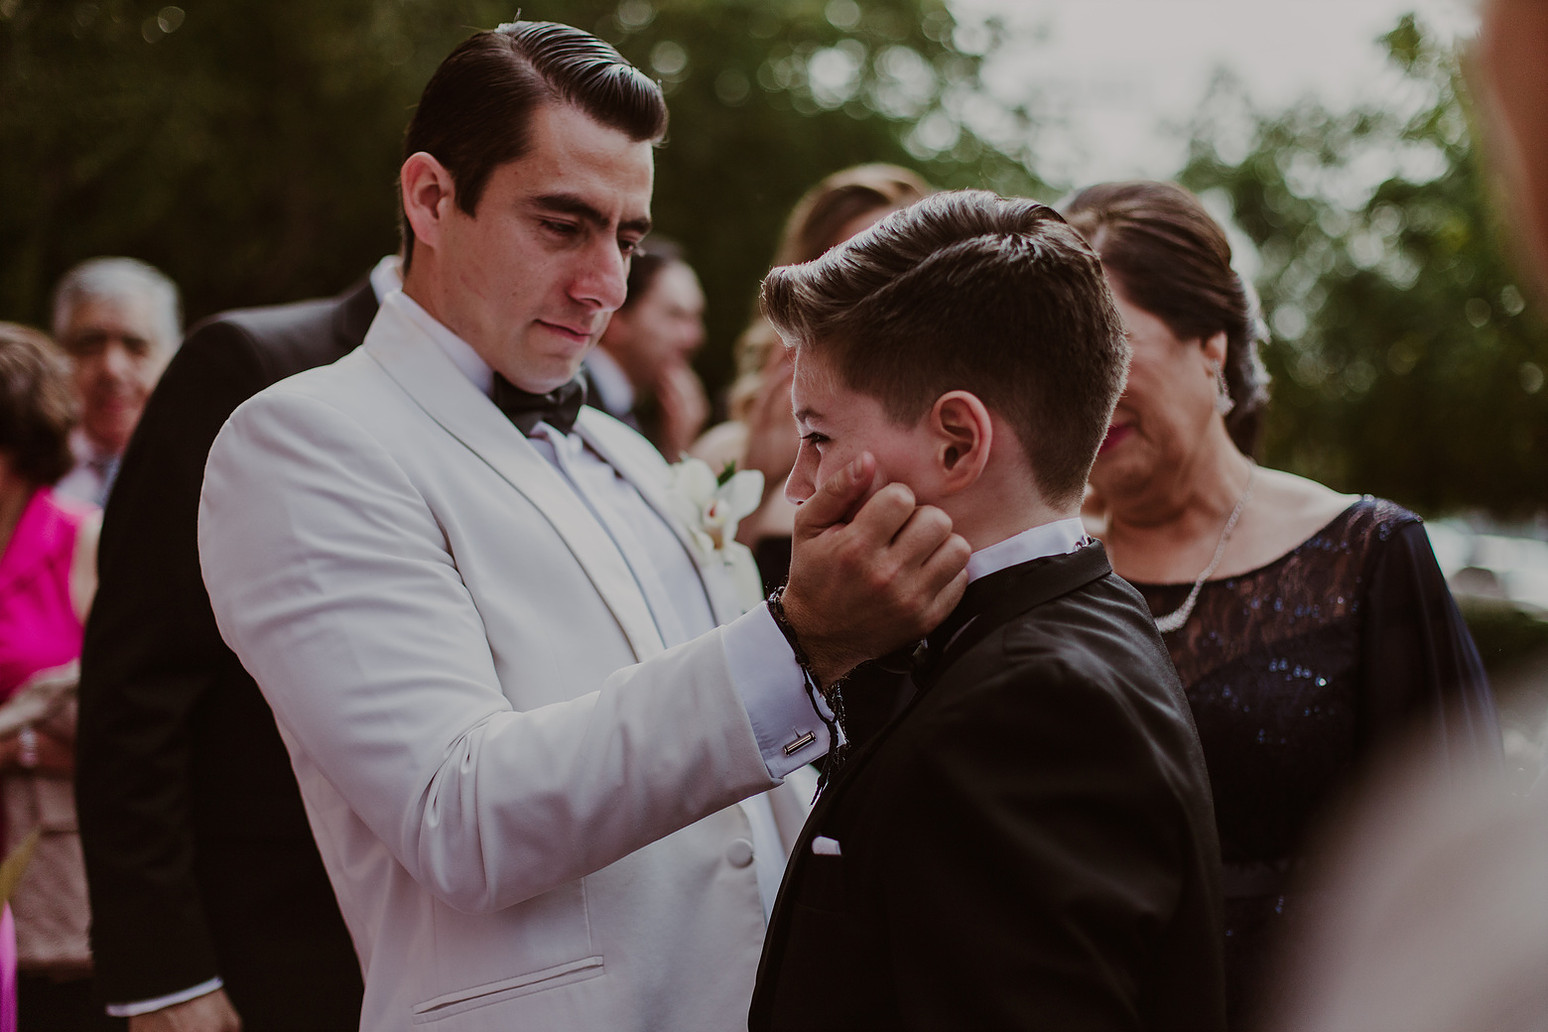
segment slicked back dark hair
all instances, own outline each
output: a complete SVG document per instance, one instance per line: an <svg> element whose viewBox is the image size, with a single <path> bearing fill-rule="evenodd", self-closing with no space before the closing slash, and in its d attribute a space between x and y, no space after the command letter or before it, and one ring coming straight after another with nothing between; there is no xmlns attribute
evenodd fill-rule
<svg viewBox="0 0 1548 1032"><path fill-rule="evenodd" d="M1082 190L1062 206L1068 219L1095 247L1118 290L1138 307L1158 317L1179 340L1206 339L1223 330L1228 338L1223 370L1228 391L1235 404L1224 420L1235 445L1248 456L1256 453L1270 382L1258 351L1265 335L1254 294L1231 266L1231 247L1225 232L1194 194L1175 184L1153 181L1102 183Z"/></svg>
<svg viewBox="0 0 1548 1032"><path fill-rule="evenodd" d="M497 168L526 154L529 144L532 113L543 103L570 103L601 124L621 131L634 141L659 141L667 129L667 108L659 85L623 58L614 47L587 32L560 23L519 21L476 34L463 42L441 64L426 85L404 138L404 159L422 150L436 158L452 174L458 208L473 216L491 173ZM412 261L414 231L400 211L405 263Z"/></svg>
<svg viewBox="0 0 1548 1032"><path fill-rule="evenodd" d="M1053 208L1028 200L1005 199L984 191L940 192L898 211L811 263L774 269L764 281L760 300L766 317L798 351L819 354L848 388L876 398L893 421L913 425L941 394L957 388L971 392L1012 425L1029 460L1038 490L1053 505L1079 501L1126 374L1129 348L1096 254Z"/></svg>
<svg viewBox="0 0 1548 1032"><path fill-rule="evenodd" d="M5 454L15 474L35 486L51 486L70 469L73 461L67 438L77 419L78 409L70 383L69 363L61 351L40 331L18 324L0 321L0 452Z"/></svg>

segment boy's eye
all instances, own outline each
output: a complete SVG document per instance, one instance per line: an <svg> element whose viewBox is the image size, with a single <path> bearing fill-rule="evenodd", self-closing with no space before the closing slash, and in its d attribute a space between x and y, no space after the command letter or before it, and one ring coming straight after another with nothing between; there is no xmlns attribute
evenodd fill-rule
<svg viewBox="0 0 1548 1032"><path fill-rule="evenodd" d="M812 444L814 446L819 446L828 442L829 438L825 435L815 431L811 431L801 436L802 441Z"/></svg>

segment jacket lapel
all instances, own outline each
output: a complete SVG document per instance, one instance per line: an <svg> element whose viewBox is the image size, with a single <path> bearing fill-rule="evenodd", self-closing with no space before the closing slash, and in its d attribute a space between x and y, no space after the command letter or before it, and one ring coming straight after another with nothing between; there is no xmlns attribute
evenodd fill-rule
<svg viewBox="0 0 1548 1032"><path fill-rule="evenodd" d="M665 495L670 489L667 465L653 446L636 432L593 407L582 407L576 427L582 438L635 487L646 502L669 526L692 563L708 600L717 623L724 623L740 615L741 611L727 578L718 575L720 571L708 568L712 560L703 557L686 527L672 509Z"/></svg>
<svg viewBox="0 0 1548 1032"><path fill-rule="evenodd" d="M957 608L928 638L926 658L914 675L921 694L934 684L953 662L998 627L1016 617L1112 572L1101 543L1093 542L1073 552L1031 560L987 575L970 584Z"/></svg>
<svg viewBox="0 0 1548 1032"><path fill-rule="evenodd" d="M1032 560L986 576L972 583L957 607L928 638L926 657L910 674L916 690L889 723L859 745L844 762L831 785L818 797L812 813L816 819L885 742L892 727L905 718L953 663L994 630L1014 618L1112 572L1101 544L1094 542L1074 552Z"/></svg>
<svg viewBox="0 0 1548 1032"><path fill-rule="evenodd" d="M367 335L363 349L436 424L479 457L537 509L566 544L628 639L637 659L644 660L662 651L663 645L647 603L618 547L559 473L461 372L435 342L389 305L383 307Z"/></svg>

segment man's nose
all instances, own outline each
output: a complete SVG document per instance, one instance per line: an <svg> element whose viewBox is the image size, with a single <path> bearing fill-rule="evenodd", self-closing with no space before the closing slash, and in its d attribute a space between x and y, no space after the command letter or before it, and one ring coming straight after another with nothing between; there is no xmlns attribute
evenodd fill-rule
<svg viewBox="0 0 1548 1032"><path fill-rule="evenodd" d="M610 239L602 239L594 246L587 248L580 257L580 265L575 271L570 290L573 299L592 307L611 312L622 306L627 294L628 259L619 249L617 243Z"/></svg>
<svg viewBox="0 0 1548 1032"><path fill-rule="evenodd" d="M136 364L133 355L121 341L114 339L105 344L98 358L99 367L101 374L121 381L131 379Z"/></svg>

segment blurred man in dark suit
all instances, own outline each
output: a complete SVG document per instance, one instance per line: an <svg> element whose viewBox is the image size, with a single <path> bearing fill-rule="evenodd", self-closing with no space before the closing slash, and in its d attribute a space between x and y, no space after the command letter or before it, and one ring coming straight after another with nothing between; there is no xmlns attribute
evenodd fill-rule
<svg viewBox="0 0 1548 1032"><path fill-rule="evenodd" d="M334 299L226 313L194 329L150 400L127 453L105 517L99 561L101 585L85 637L80 694L78 806L94 916L92 935L98 983L110 1013L131 1017L131 1030L232 1030L284 1030L357 1028L362 988L358 964L305 817L293 774L271 713L251 678L219 637L200 573L195 538L198 499L210 443L234 408L259 390L300 370L332 362L360 344L382 297L400 287L397 258L387 258L361 284Z"/></svg>

